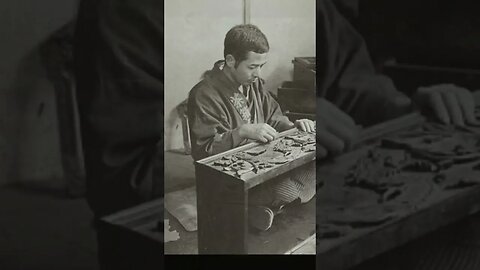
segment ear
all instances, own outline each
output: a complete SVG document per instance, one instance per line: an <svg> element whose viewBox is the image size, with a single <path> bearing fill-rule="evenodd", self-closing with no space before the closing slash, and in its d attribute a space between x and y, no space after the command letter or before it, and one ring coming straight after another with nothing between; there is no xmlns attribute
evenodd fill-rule
<svg viewBox="0 0 480 270"><path fill-rule="evenodd" d="M227 56L226 54L225 61L226 65L231 68L234 68L235 66L236 61L233 55L229 54Z"/></svg>

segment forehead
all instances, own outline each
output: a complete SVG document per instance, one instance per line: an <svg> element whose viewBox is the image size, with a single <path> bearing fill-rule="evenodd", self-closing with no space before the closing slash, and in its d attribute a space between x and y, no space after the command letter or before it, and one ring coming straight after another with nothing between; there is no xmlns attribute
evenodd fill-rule
<svg viewBox="0 0 480 270"><path fill-rule="evenodd" d="M246 56L247 57L244 61L246 65L253 65L251 64L259 65L264 64L267 60L267 53L262 53L264 54L257 53L250 51L249 51Z"/></svg>

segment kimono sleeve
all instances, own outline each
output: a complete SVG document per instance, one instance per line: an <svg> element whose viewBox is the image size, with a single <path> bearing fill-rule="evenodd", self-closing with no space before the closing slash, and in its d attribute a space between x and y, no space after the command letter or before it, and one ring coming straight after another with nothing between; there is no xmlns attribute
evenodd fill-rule
<svg viewBox="0 0 480 270"><path fill-rule="evenodd" d="M267 124L268 124L274 128L279 132L281 132L293 128L294 124L289 120L287 116L284 115L279 104L273 97L269 91L264 90L263 109L265 113L266 119Z"/></svg>
<svg viewBox="0 0 480 270"><path fill-rule="evenodd" d="M336 9L330 0L318 2L317 9L317 21L319 25L319 47L317 59L317 96L328 100L350 115L357 122L366 126L391 118L410 110L410 99L405 95L397 90L390 78L376 73L365 43L361 36L353 27Z"/></svg>
<svg viewBox="0 0 480 270"><path fill-rule="evenodd" d="M193 88L188 99L188 115L191 134L192 157L197 160L226 151L234 148L242 144L248 142L239 136L239 127L232 129L228 121L228 110L222 106L222 101L214 98L210 95L203 92L208 89L200 87Z"/></svg>

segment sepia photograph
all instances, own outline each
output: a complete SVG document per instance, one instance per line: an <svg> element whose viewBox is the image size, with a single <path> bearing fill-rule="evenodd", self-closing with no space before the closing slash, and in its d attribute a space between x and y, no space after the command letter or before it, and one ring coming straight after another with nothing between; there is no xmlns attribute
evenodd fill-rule
<svg viewBox="0 0 480 270"><path fill-rule="evenodd" d="M165 254L315 254L315 83L315 1L239 0L226 2L218 0L194 1L165 1L165 221Z"/></svg>

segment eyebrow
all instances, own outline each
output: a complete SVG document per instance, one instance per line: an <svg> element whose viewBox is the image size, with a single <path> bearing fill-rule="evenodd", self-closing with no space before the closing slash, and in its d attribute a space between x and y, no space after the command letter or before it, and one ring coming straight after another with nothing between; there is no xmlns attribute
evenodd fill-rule
<svg viewBox="0 0 480 270"><path fill-rule="evenodd" d="M264 64L251 64L248 66L256 66L254 67L258 66L261 66L266 64L267 62L262 63Z"/></svg>

